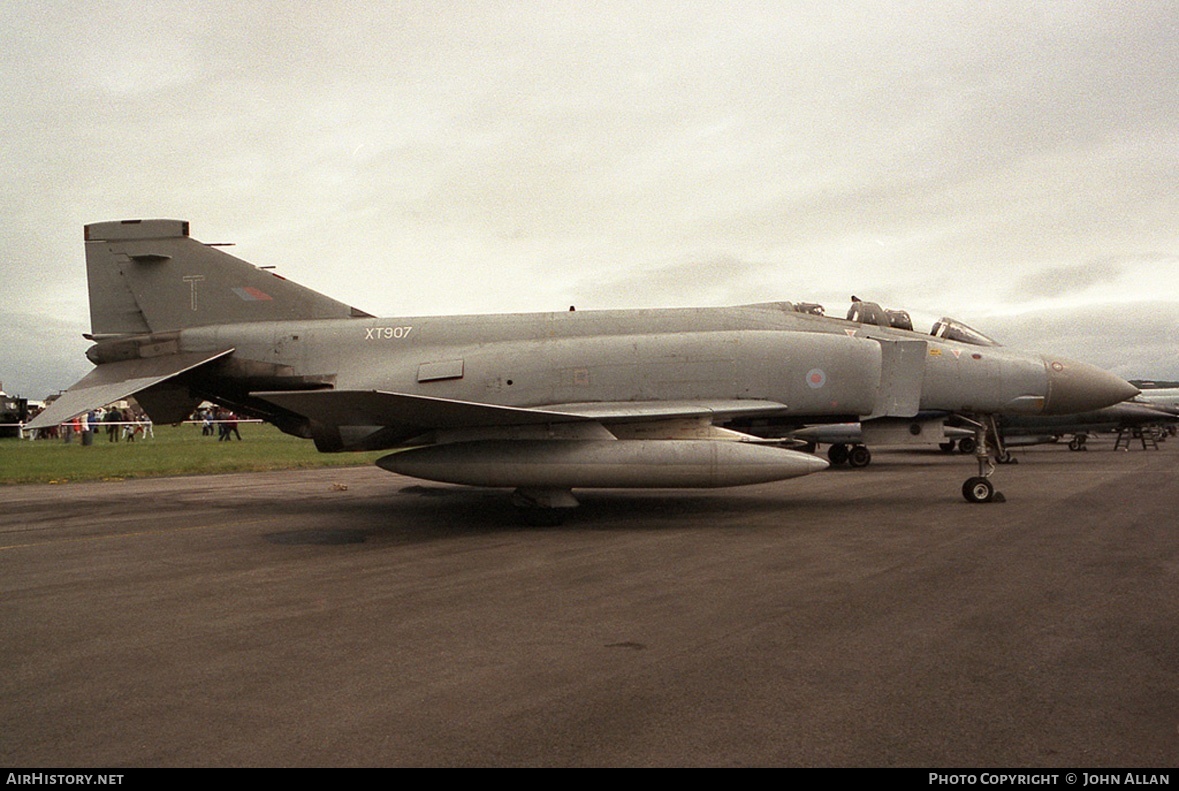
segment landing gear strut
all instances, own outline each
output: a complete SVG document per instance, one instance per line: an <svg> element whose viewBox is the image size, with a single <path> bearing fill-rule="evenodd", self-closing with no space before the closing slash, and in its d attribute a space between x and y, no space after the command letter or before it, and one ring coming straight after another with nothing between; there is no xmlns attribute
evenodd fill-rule
<svg viewBox="0 0 1179 791"><path fill-rule="evenodd" d="M973 448L979 469L979 475L967 479L963 484L962 493L965 500L972 503L1005 502L1004 495L996 490L990 479L996 468L990 457L987 441L988 430L994 438L998 459L1011 456L1003 447L994 417L988 416L985 423L971 420L975 430ZM959 445L959 450L967 442L963 440Z"/></svg>

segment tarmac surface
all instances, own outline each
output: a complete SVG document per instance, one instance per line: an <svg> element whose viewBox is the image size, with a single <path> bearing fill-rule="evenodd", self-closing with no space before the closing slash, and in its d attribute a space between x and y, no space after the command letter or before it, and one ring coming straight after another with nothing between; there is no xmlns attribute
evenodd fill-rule
<svg viewBox="0 0 1179 791"><path fill-rule="evenodd" d="M801 479L724 491L578 491L582 505L561 528L519 527L504 492L419 482L366 468L0 488L0 765L15 767L253 766L711 766L1176 767L1179 761L1179 439L1157 450L1112 451L1112 440L1093 441L1085 454L1050 445L1016 451L1021 464L1000 467L995 479L1008 502L972 506L959 490L976 465L958 454L878 452L867 470L834 469Z"/></svg>

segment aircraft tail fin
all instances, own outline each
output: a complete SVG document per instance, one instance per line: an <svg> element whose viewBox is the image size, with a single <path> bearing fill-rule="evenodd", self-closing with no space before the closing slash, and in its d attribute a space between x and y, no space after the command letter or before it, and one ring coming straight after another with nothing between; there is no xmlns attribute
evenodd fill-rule
<svg viewBox="0 0 1179 791"><path fill-rule="evenodd" d="M155 219L93 223L85 227L86 253L93 338L97 340L118 335L157 333L207 325L259 321L369 317L365 313L191 238L187 221Z"/></svg>

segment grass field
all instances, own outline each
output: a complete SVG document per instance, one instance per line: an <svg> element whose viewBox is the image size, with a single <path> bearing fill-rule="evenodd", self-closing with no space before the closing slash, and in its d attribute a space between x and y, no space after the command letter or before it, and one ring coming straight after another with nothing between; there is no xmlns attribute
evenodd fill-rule
<svg viewBox="0 0 1179 791"><path fill-rule="evenodd" d="M105 431L94 434L92 446L84 447L76 435L70 444L60 440L0 439L0 484L27 483L64 483L73 481L117 480L132 478L322 467L368 465L386 452L320 454L312 442L285 435L269 424L239 423L242 441L218 442L217 437L202 436L200 425L155 426L153 438L138 437L134 442L108 442Z"/></svg>

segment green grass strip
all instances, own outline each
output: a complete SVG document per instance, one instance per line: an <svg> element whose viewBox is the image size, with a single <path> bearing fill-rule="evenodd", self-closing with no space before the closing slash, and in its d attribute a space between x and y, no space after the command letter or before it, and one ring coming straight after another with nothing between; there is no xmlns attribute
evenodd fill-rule
<svg viewBox="0 0 1179 791"><path fill-rule="evenodd" d="M242 440L218 441L217 436L201 436L201 425L154 426L154 438L137 436L134 442L109 442L104 427L94 434L92 446L83 446L78 435L69 443L59 440L0 439L0 484L31 483L57 483L134 478L368 465L389 451L324 454L317 452L312 442L286 435L269 424L239 423Z"/></svg>

